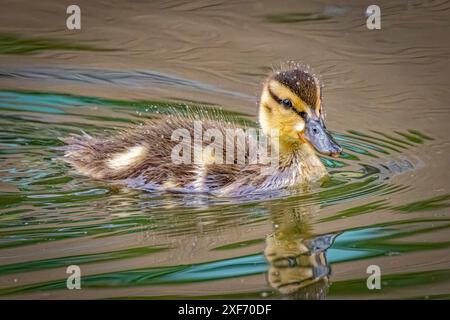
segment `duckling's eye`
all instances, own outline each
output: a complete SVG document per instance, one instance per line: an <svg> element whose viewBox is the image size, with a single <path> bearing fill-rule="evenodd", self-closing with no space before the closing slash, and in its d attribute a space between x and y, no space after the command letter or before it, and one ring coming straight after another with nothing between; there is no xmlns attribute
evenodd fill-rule
<svg viewBox="0 0 450 320"><path fill-rule="evenodd" d="M283 101L282 99L282 104L286 107L290 107L288 108L292 107L292 102L288 99L284 99Z"/></svg>

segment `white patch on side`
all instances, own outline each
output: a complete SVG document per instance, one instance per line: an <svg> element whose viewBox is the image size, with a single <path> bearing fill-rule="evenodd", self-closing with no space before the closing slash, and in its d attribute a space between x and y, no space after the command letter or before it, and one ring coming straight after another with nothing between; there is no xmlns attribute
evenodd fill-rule
<svg viewBox="0 0 450 320"><path fill-rule="evenodd" d="M135 164L139 161L145 156L147 149L145 146L139 145L138 146L134 146L123 152L119 153L113 155L112 158L107 161L107 166L111 169L119 170L124 169L131 166Z"/></svg>
<svg viewBox="0 0 450 320"><path fill-rule="evenodd" d="M195 180L192 184L194 187L196 191L203 191L205 186L205 174L206 168L204 164L200 164L199 166L195 168L194 174L196 179Z"/></svg>

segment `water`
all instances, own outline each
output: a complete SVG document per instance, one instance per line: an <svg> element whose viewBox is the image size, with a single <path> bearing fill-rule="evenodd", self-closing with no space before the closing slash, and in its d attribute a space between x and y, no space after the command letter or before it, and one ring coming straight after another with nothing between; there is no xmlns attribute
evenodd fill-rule
<svg viewBox="0 0 450 320"><path fill-rule="evenodd" d="M78 1L83 13L82 31L68 32L63 24L65 7L57 1L45 1L34 4L16 0L0 13L0 190L0 298L256 298L260 299L373 298L448 298L450 291L450 238L448 153L450 149L448 122L450 44L448 40L450 2L444 1L404 2L381 1L382 30L370 31L365 28L364 12L369 3L351 4L288 1L283 7L267 1L239 3L212 1L189 3L137 2L105 6L100 2ZM321 76L325 84L324 97L330 129L345 151L338 159L323 157L332 179L320 187L294 192L279 191L265 196L234 199L142 192L81 177L63 163L55 147L62 145L58 138L83 130L92 135L112 135L116 130L140 124L147 119L198 105L221 109L235 120L254 124L256 113L255 103L263 77L275 66L289 58L309 63ZM82 290L66 290L66 267L77 264L82 269ZM367 268L373 264L381 269L381 290L367 290Z"/></svg>

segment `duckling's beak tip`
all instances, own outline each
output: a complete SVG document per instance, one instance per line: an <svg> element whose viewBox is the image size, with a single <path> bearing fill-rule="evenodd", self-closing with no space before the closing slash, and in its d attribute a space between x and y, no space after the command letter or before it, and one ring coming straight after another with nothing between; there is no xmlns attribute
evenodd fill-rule
<svg viewBox="0 0 450 320"><path fill-rule="evenodd" d="M339 146L336 142L334 146L334 148L336 149L331 152L330 151L330 156L334 158L336 158L340 156L343 150L341 146Z"/></svg>
<svg viewBox="0 0 450 320"><path fill-rule="evenodd" d="M334 158L338 158L340 156L341 152L334 152L329 155Z"/></svg>

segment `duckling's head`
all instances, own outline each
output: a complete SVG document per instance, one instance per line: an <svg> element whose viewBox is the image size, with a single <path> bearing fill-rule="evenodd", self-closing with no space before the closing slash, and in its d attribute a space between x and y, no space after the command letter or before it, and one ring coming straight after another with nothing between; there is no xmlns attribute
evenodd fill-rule
<svg viewBox="0 0 450 320"><path fill-rule="evenodd" d="M311 145L320 153L328 155L336 156L341 153L342 149L335 141L326 129L324 113L322 106L322 88L318 79L300 67L296 66L285 70L278 71L269 76L265 81L259 105L259 120L261 127L265 134L269 135L275 130L279 137L279 141L285 146L291 146L295 147L303 145Z"/></svg>

